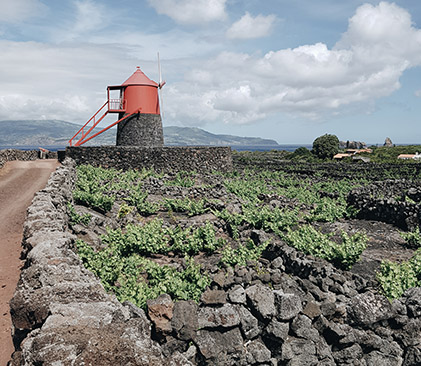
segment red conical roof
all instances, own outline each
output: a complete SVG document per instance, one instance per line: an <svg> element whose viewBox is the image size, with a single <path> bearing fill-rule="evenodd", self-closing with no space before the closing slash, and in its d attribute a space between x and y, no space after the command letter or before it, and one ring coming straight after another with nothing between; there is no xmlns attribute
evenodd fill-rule
<svg viewBox="0 0 421 366"><path fill-rule="evenodd" d="M122 86L135 85L144 85L158 87L157 83L151 80L141 71L139 66L137 66L137 70L122 84Z"/></svg>

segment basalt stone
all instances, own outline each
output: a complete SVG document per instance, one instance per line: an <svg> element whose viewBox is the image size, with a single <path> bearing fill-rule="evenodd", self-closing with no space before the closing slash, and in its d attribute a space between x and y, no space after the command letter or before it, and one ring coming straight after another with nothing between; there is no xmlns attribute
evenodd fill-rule
<svg viewBox="0 0 421 366"><path fill-rule="evenodd" d="M276 310L274 300L275 300L273 292L269 287L260 284L256 284L246 289L246 294L248 302L249 301L252 308L261 318L265 319L269 319L276 314Z"/></svg>
<svg viewBox="0 0 421 366"><path fill-rule="evenodd" d="M352 298L347 308L347 312L352 323L358 325L371 325L384 319L389 319L394 315L392 307L386 297L372 292L366 292L368 293L360 294Z"/></svg>
<svg viewBox="0 0 421 366"><path fill-rule="evenodd" d="M238 306L237 309L240 319L240 323L241 329L246 339L252 339L256 337L260 334L261 330L259 327L259 323L257 319L253 316L251 312L244 307L242 306Z"/></svg>
<svg viewBox="0 0 421 366"><path fill-rule="evenodd" d="M286 361L299 359L302 362L304 362L303 365L317 365L316 348L314 343L310 341L302 339L298 339L293 337L288 337L282 345L281 360ZM294 364L299 365L298 362Z"/></svg>
<svg viewBox="0 0 421 366"><path fill-rule="evenodd" d="M172 327L176 334L179 339L186 340L191 340L195 338L196 332L199 328L198 317L197 313L198 309L197 305L194 301L190 300L188 301L179 301L175 303L173 310L173 316L171 322Z"/></svg>
<svg viewBox="0 0 421 366"><path fill-rule="evenodd" d="M302 311L302 306L300 297L294 294L285 293L279 290L273 292L275 296L275 302L277 310L277 317L282 320L288 320L294 317Z"/></svg>
<svg viewBox="0 0 421 366"><path fill-rule="evenodd" d="M212 290L208 289L202 294L201 299L202 303L206 305L210 305L225 304L226 302L226 292L221 290Z"/></svg>
<svg viewBox="0 0 421 366"><path fill-rule="evenodd" d="M269 363L271 359L271 353L269 349L259 340L254 340L249 343L247 343L246 350L247 354L247 358L248 364L252 365L256 364Z"/></svg>
<svg viewBox="0 0 421 366"><path fill-rule="evenodd" d="M421 287L416 287L418 288L414 288L407 290L405 294L406 300L405 304L406 304L408 311L408 315L412 317L421 317Z"/></svg>
<svg viewBox="0 0 421 366"><path fill-rule="evenodd" d="M127 118L119 123L117 127L117 133L116 146L131 146L154 147L163 146L164 144L162 122L159 114L139 113L135 115Z"/></svg>
<svg viewBox="0 0 421 366"><path fill-rule="evenodd" d="M197 345L202 356L207 360L208 364L219 365L237 365L236 360L242 352L243 346L243 339L240 331L237 327L223 333L215 331L203 330L198 331L197 338Z"/></svg>
<svg viewBox="0 0 421 366"><path fill-rule="evenodd" d="M355 344L350 347L349 347L333 352L333 356L335 360L338 365L363 365L366 363L360 360L362 360L363 359L364 353L362 349L358 344Z"/></svg>
<svg viewBox="0 0 421 366"><path fill-rule="evenodd" d="M291 329L292 331L297 337L312 340L318 338L319 334L317 330L312 327L312 324L311 319L304 315L297 315L293 320L291 324Z"/></svg>
<svg viewBox="0 0 421 366"><path fill-rule="evenodd" d="M235 304L246 304L246 294L244 288L240 285L235 285L228 293L228 297L230 301L231 302Z"/></svg>
<svg viewBox="0 0 421 366"><path fill-rule="evenodd" d="M313 302L308 302L305 306L302 312L310 318L313 319L317 317L321 314L320 306L317 303Z"/></svg>
<svg viewBox="0 0 421 366"><path fill-rule="evenodd" d="M161 333L169 333L172 329L171 325L171 321L173 316L173 312L174 304L170 296L166 294L164 294L157 297L156 299L147 301L147 309L148 315L154 325L157 332Z"/></svg>
<svg viewBox="0 0 421 366"><path fill-rule="evenodd" d="M283 341L287 339L290 327L290 326L288 322L280 322L275 319L272 319L271 321L265 329L266 333L271 339L279 341Z"/></svg>
<svg viewBox="0 0 421 366"><path fill-rule="evenodd" d="M240 324L240 318L238 313L236 309L233 305L229 304L225 304L224 306L216 308L210 307L204 307L199 309L198 314L198 324L200 329L205 328L214 328L219 327L228 328L236 326Z"/></svg>

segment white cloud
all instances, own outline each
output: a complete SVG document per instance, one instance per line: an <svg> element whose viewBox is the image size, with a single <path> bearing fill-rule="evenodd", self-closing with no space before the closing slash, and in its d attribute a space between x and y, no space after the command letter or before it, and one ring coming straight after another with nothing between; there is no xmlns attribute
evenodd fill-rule
<svg viewBox="0 0 421 366"><path fill-rule="evenodd" d="M225 5L228 0L148 0L149 4L160 14L166 15L178 23L185 24L200 24L204 22L208 22L222 20L226 19Z"/></svg>
<svg viewBox="0 0 421 366"><path fill-rule="evenodd" d="M156 49L161 51L164 77L168 82L163 91L165 100L165 122L196 125L221 121L240 124L253 122L276 113L284 113L312 118L341 113L348 108L362 109L367 105L372 106L377 99L389 95L401 87L399 81L404 70L421 65L421 31L415 28L407 11L393 4L382 2L377 6L362 5L350 19L348 29L332 49L322 42L293 48L273 50L264 55L221 51L221 43L208 41L198 42L196 33L170 30L160 34L145 34L139 31L118 30L113 35L111 31L86 34L84 42L51 44L0 40L1 55L0 61L0 119L49 118L85 122L106 99L105 86L124 82L138 64L152 80L157 78ZM93 1L79 1L78 35L88 31L90 26L85 20L96 10ZM185 1L176 3L181 6L189 3ZM95 20L96 28L101 25ZM217 3L225 5L225 0Z"/></svg>
<svg viewBox="0 0 421 366"><path fill-rule="evenodd" d="M0 0L0 22L11 23L21 23L30 18L41 15L48 9L41 1L37 0Z"/></svg>
<svg viewBox="0 0 421 366"><path fill-rule="evenodd" d="M415 96L420 97L421 97L421 89L419 90L417 90L414 92Z"/></svg>
<svg viewBox="0 0 421 366"><path fill-rule="evenodd" d="M378 99L389 95L401 87L399 80L403 72L409 68L421 65L421 31L413 26L408 12L394 4L382 2L378 6L364 5L357 9L356 14L350 19L348 29L332 50L322 43L269 52L264 56L230 53L224 53L192 70L188 73L185 83L174 84L173 100L167 102L167 109L172 108L178 110L185 93L196 93L196 99L202 110L202 118L209 120L222 120L233 123L243 123L250 122L272 113L287 113L313 118L336 113L358 104L362 108ZM195 120L199 113L194 112L191 119ZM196 88L192 88L189 82L195 83ZM199 77L199 83L193 76Z"/></svg>
<svg viewBox="0 0 421 366"><path fill-rule="evenodd" d="M98 29L102 27L105 19L104 12L102 6L93 2L89 0L81 0L75 2L76 10L76 22L74 25L74 31L78 33L83 33L88 32L92 30Z"/></svg>
<svg viewBox="0 0 421 366"><path fill-rule="evenodd" d="M106 86L123 82L135 68L136 60L128 58L120 48L96 46L91 44L81 44L77 46L65 45L60 46L43 44L36 42L17 42L1 40L2 57L0 61L0 78L2 82L0 86L0 119L37 119L44 115L52 118L73 121L85 122L104 102L106 98ZM155 69L155 65L144 62L145 68Z"/></svg>
<svg viewBox="0 0 421 366"><path fill-rule="evenodd" d="M267 15L269 16L258 15L253 18L247 11L244 16L232 25L228 30L226 34L228 38L233 39L254 39L263 37L267 36L271 33L273 25L276 19L276 15Z"/></svg>

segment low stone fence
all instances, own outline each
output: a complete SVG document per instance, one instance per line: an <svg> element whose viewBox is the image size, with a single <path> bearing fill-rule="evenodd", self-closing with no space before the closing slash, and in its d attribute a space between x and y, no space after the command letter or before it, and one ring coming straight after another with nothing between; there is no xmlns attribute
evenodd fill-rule
<svg viewBox="0 0 421 366"><path fill-rule="evenodd" d="M231 149L227 147L153 147L149 148L120 146L102 146L98 147L66 147L65 156L74 159L77 164L89 164L95 166L101 166L105 168L113 168L125 170L132 169L152 168L159 172L163 171L167 172L188 171L194 170L198 172L224 171L228 171L232 170L232 162Z"/></svg>
<svg viewBox="0 0 421 366"><path fill-rule="evenodd" d="M51 177L46 187L35 196L25 223L23 245L26 262L15 294L10 304L14 330L14 340L16 349L10 366L61 365L246 365L394 365L413 366L421 364L421 288L409 289L402 298L391 303L374 289L375 284L349 272L341 271L326 262L304 255L279 240L269 245L259 262L245 267L227 267L211 273L212 283L202 295L200 302L186 301L173 302L167 294L148 302L147 313L129 303L119 303L113 295L107 294L97 278L84 267L74 250L75 237L68 232L67 202L71 201L75 175L74 165L67 159ZM255 229L252 236L256 243L264 243L266 233Z"/></svg>
<svg viewBox="0 0 421 366"><path fill-rule="evenodd" d="M389 163L355 162L351 163L341 162L325 162L317 163L285 159L280 153L274 152L233 152L233 164L236 169L243 169L247 168L272 170L312 177L325 177L342 179L343 178L363 178L371 180L381 180L397 176L407 179L414 179L414 177L421 177L421 163L396 163L398 164Z"/></svg>
<svg viewBox="0 0 421 366"><path fill-rule="evenodd" d="M3 167L5 163L9 161L20 160L26 161L29 160L37 160L39 157L39 151L35 150L30 150L26 151L14 149L7 149L3 150L0 150L0 168Z"/></svg>
<svg viewBox="0 0 421 366"><path fill-rule="evenodd" d="M364 187L355 189L350 192L347 200L349 205L355 208L359 211L357 217L362 219L383 221L384 222L393 224L405 230L414 230L417 226L421 228L421 189L420 185L408 180L387 180L380 182L376 182Z"/></svg>
<svg viewBox="0 0 421 366"><path fill-rule="evenodd" d="M11 366L60 365L190 365L186 358L177 352L165 358L158 344L151 339L151 328L144 311L131 305L119 303L114 296L107 294L97 278L85 268L73 250L75 238L67 231L68 221L66 210L66 202L70 202L75 173L73 166L65 164L52 174L45 189L37 193L29 209L24 228L23 248L26 261L15 294L10 303L14 332L14 342L16 349L10 362Z"/></svg>
<svg viewBox="0 0 421 366"><path fill-rule="evenodd" d="M41 155L41 152L38 150L27 150L9 149L0 150L0 168L2 168L6 162L15 160L26 161L36 160L40 158L57 159L57 152L51 152L49 151Z"/></svg>

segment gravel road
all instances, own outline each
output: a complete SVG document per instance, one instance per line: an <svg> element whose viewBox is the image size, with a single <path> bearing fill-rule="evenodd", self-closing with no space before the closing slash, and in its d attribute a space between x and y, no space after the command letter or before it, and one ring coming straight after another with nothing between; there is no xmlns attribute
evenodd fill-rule
<svg viewBox="0 0 421 366"><path fill-rule="evenodd" d="M26 215L26 209L30 204L35 193L43 188L46 184L51 173L58 167L59 163L55 160L38 160L34 161L14 161L6 163L0 171L0 293L0 366L5 366L14 350L11 335L11 322L9 308L9 302L12 297L19 278L22 262L19 258L21 249L21 243L23 231L23 225Z"/></svg>

